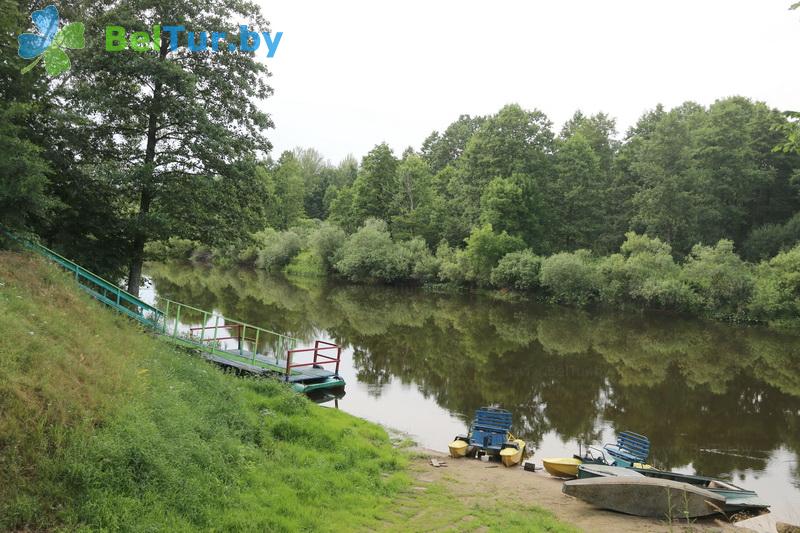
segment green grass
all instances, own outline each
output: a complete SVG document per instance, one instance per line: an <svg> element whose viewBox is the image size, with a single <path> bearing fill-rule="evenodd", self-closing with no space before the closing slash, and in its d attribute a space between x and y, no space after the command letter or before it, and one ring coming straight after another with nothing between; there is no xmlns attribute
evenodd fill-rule
<svg viewBox="0 0 800 533"><path fill-rule="evenodd" d="M446 487L434 484L423 493L413 489L407 453L393 447L384 429L336 410L317 406L276 381L235 377L144 332L129 320L105 308L75 288L73 280L53 266L31 256L0 252L0 424L0 530L257 531L428 530L443 529L538 530L569 530L540 509L470 508L449 498Z"/></svg>
<svg viewBox="0 0 800 533"><path fill-rule="evenodd" d="M558 532L575 531L559 522L548 513L534 507L521 507L508 504L488 503L468 504L454 497L444 485L433 484L420 493L414 494L405 493L396 498L394 507L386 510L381 517L384 530L389 531L493 531L524 532L537 531Z"/></svg>

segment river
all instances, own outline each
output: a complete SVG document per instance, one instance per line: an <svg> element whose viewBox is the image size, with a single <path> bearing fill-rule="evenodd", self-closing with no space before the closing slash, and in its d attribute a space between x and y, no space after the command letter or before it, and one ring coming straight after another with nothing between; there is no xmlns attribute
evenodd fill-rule
<svg viewBox="0 0 800 533"><path fill-rule="evenodd" d="M148 264L145 272L150 283L142 296L155 302L162 296L295 337L312 344L314 339L330 340L344 347L341 374L347 382L346 395L337 402L339 409L408 433L422 446L444 452L455 434L464 433L476 408L495 404L514 413L514 430L535 447L534 460L550 456L571 456L581 445L611 442L616 431L629 430L647 435L651 441L651 463L663 468L725 478L757 492L771 504L777 519L800 522L800 337L759 327L739 327L670 314L659 313L588 311L467 294L435 294L415 288L343 285L314 279L273 277L247 270L224 270L185 265Z"/></svg>

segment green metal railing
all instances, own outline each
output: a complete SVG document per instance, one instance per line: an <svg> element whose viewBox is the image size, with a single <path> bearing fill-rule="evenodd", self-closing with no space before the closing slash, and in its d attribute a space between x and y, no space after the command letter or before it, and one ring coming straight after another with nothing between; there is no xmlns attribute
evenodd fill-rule
<svg viewBox="0 0 800 533"><path fill-rule="evenodd" d="M191 306L165 298L160 298L163 308L163 319L160 325L160 333L182 344L196 346L209 353L268 370L285 373L287 367L279 363L285 359L288 352L297 346L299 339L294 338L244 322L230 319L220 314ZM236 348L224 350L224 345L229 341L236 341ZM201 324L193 327L181 326L187 322Z"/></svg>
<svg viewBox="0 0 800 533"><path fill-rule="evenodd" d="M145 325L154 328L163 320L163 314L160 310L117 286L117 285L97 275L44 246L19 237L0 226L0 232L21 245L53 261L74 274L80 288L105 304L136 320Z"/></svg>
<svg viewBox="0 0 800 533"><path fill-rule="evenodd" d="M307 351L295 349L300 340L243 322L229 319L217 313L204 310L165 298L159 298L159 302L163 303L163 310L144 301L46 247L19 237L0 226L0 232L28 249L48 258L67 270L74 273L80 287L101 302L134 319L178 345L201 350L205 354L287 376L297 373L292 364L288 361L293 351ZM236 340L236 349L226 349L226 341ZM323 357L315 345L314 362ZM186 322L193 323L199 322L200 326L187 326ZM327 358L336 363L338 373L338 351L336 359Z"/></svg>

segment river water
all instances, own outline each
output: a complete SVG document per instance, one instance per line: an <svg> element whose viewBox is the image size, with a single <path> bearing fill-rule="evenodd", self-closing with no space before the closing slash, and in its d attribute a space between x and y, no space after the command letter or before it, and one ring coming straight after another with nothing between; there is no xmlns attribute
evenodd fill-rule
<svg viewBox="0 0 800 533"><path fill-rule="evenodd" d="M155 302L162 296L298 338L313 346L313 339L331 340L343 346L341 373L347 383L345 396L337 402L340 409L412 435L421 446L442 451L457 433L465 433L475 409L491 404L513 412L516 432L535 447L534 460L550 456L572 456L582 445L612 442L616 431L629 430L647 435L651 441L651 463L663 468L724 478L756 491L771 504L777 519L800 522L800 336L753 327L738 327L663 313L587 311L473 295L435 294L412 288L339 285L314 279L272 277L246 270L225 270L183 265L149 264L145 270L151 284L142 295Z"/></svg>

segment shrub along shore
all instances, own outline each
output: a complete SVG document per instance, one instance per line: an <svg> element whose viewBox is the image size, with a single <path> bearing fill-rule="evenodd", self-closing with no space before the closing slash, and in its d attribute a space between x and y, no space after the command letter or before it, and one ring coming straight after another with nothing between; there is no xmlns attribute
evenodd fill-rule
<svg viewBox="0 0 800 533"><path fill-rule="evenodd" d="M453 247L443 241L433 252L422 238L394 240L383 220L370 219L351 235L330 222L312 222L283 231L269 229L253 234L248 244L210 248L184 238L154 243L147 248L152 260L186 260L230 266L238 265L291 274L333 276L357 283L412 284L442 288L491 288L532 294L549 302L582 307L600 305L618 308L644 308L670 310L734 322L765 323L778 328L800 327L800 244L757 263L746 262L737 255L732 241L723 239L712 245L695 245L687 256L676 258L670 246L656 238L629 232L617 253L601 257L585 249L544 256L535 255L519 238L495 230L488 224L473 229L462 248Z"/></svg>

